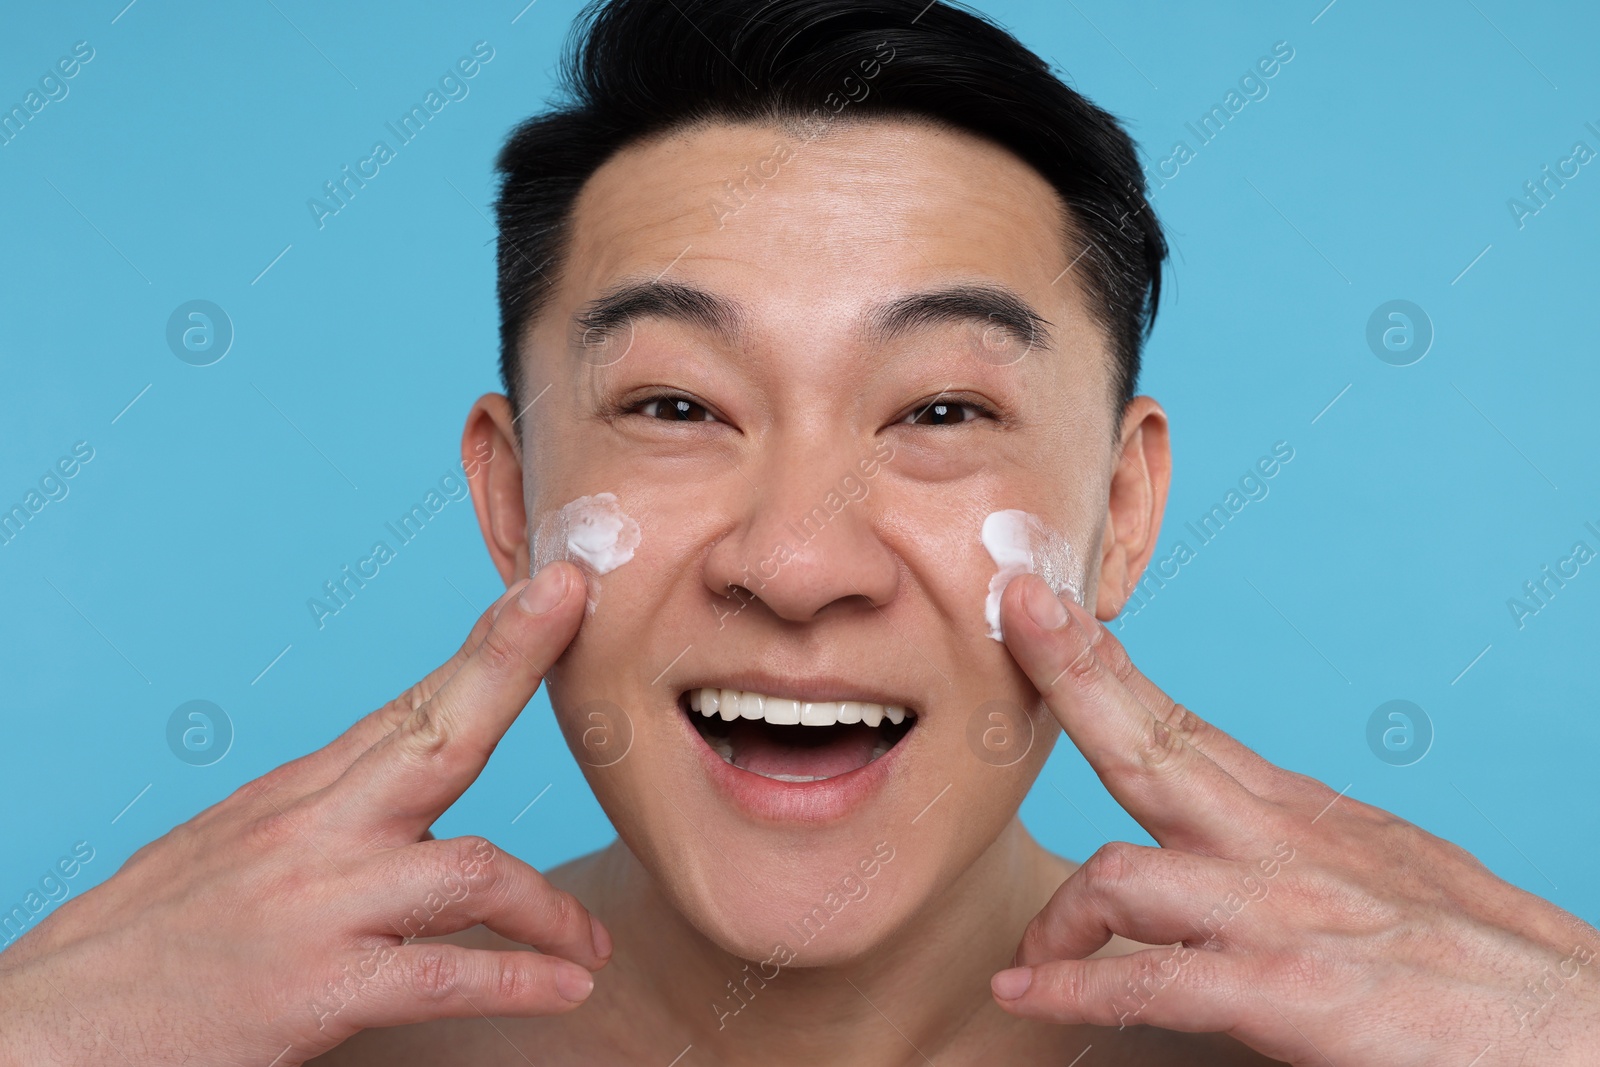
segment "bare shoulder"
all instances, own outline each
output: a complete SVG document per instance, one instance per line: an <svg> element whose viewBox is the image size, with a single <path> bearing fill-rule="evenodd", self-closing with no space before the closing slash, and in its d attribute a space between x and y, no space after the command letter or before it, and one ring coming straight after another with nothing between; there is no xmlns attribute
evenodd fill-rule
<svg viewBox="0 0 1600 1067"><path fill-rule="evenodd" d="M470 1063L478 1067L555 1062L561 1035L560 1016L547 1020L490 1020L480 1015L362 1031L322 1056L307 1062L315 1067L431 1067L443 1063ZM479 925L453 934L417 941L447 943L471 949L516 951L529 949ZM584 875L601 854L596 851L541 873L556 887L583 897Z"/></svg>

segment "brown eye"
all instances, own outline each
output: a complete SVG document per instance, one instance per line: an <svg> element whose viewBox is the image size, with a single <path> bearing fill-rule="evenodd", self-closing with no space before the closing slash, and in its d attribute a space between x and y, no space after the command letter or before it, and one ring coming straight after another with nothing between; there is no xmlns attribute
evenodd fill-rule
<svg viewBox="0 0 1600 1067"><path fill-rule="evenodd" d="M973 404L954 401L939 400L928 404L910 413L901 421L905 424L916 425L949 425L972 420L982 416L984 412Z"/></svg>
<svg viewBox="0 0 1600 1067"><path fill-rule="evenodd" d="M648 418L670 421L688 421L711 422L719 421L701 404L680 396L660 396L644 401L634 409L640 414Z"/></svg>

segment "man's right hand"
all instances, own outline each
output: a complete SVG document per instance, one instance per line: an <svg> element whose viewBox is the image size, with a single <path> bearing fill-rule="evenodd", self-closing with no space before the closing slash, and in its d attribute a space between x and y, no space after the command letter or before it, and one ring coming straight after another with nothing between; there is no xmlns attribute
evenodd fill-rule
<svg viewBox="0 0 1600 1067"><path fill-rule="evenodd" d="M498 742L576 633L583 615L586 585L572 563L557 562L512 588L481 617L459 653L412 689L364 719L323 749L278 768L140 850L107 882L66 903L0 957L0 1064L182 1064L290 1067L322 1054L361 1029L476 1015L538 1016L569 1011L584 1000L611 951L610 935L571 894L554 889L538 871L480 838L432 840L428 826L474 782ZM410 939L451 933L480 924L540 951L489 951Z"/></svg>

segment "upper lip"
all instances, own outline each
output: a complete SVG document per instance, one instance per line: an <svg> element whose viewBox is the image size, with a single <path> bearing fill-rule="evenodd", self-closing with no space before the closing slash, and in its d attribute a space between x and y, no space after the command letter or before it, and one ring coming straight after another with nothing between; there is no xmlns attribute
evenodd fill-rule
<svg viewBox="0 0 1600 1067"><path fill-rule="evenodd" d="M918 710L918 704L903 693L893 692L883 687L834 676L820 676L774 675L756 671L732 671L717 674L714 678L691 679L680 688L681 693L700 688L722 688L756 692L769 696L815 702L834 701L852 701L901 706L913 712Z"/></svg>

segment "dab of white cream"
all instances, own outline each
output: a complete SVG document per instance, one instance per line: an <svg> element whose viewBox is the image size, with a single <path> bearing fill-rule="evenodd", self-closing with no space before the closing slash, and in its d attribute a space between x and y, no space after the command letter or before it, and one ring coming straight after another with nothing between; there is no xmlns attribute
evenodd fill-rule
<svg viewBox="0 0 1600 1067"><path fill-rule="evenodd" d="M1000 620L1000 605L1003 592L1011 580L1023 574L1037 573L1055 593L1070 592L1075 602L1082 603L1081 583L1076 574L1074 556L1066 539L1048 528L1038 517L1021 510L1010 509L992 513L985 518L981 530L981 541L998 569L990 581L985 607L988 636L997 641L1003 641Z"/></svg>
<svg viewBox="0 0 1600 1067"><path fill-rule="evenodd" d="M553 560L564 559L579 563L595 577L606 574L630 561L641 540L641 531L637 522L621 510L616 495L607 492L578 498L546 516L536 529L533 540L532 561L534 574ZM591 579L588 583L588 612L593 613L598 601L598 584Z"/></svg>

